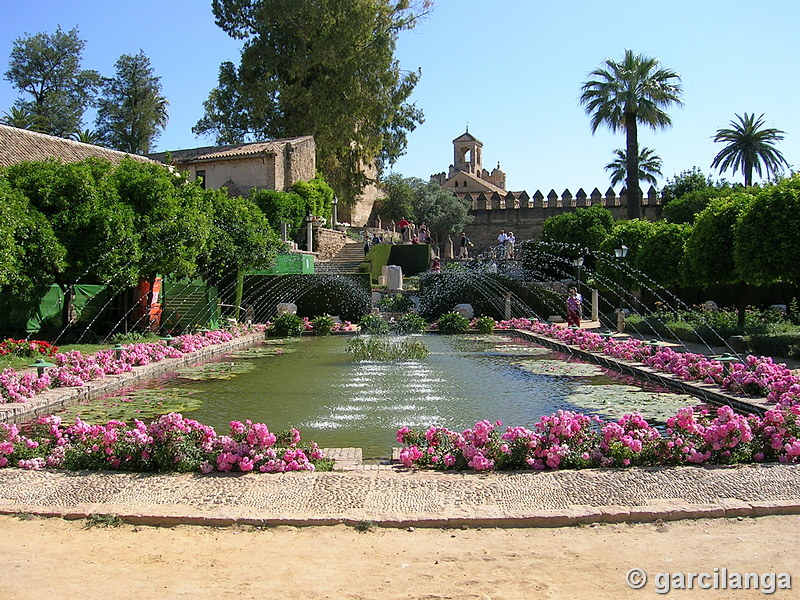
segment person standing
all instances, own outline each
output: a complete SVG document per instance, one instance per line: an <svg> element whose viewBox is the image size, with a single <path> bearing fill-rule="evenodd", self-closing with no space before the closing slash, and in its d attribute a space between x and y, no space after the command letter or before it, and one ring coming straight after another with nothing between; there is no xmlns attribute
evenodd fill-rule
<svg viewBox="0 0 800 600"><path fill-rule="evenodd" d="M498 258L505 258L506 246L507 240L508 238L504 230L501 230L500 234L499 234L497 239L499 246Z"/></svg>
<svg viewBox="0 0 800 600"><path fill-rule="evenodd" d="M513 259L515 258L515 243L516 239L513 232L509 231L507 235L506 244L506 258Z"/></svg>
<svg viewBox="0 0 800 600"><path fill-rule="evenodd" d="M473 245L468 237L467 237L465 232L461 232L461 237L459 243L459 259L469 259L469 247Z"/></svg>
<svg viewBox="0 0 800 600"><path fill-rule="evenodd" d="M582 298L575 287L571 287L569 290L566 302L567 310L567 320L568 326L580 327L582 304Z"/></svg>
<svg viewBox="0 0 800 600"><path fill-rule="evenodd" d="M364 234L364 256L366 257L370 249L370 241L369 234L365 229Z"/></svg>

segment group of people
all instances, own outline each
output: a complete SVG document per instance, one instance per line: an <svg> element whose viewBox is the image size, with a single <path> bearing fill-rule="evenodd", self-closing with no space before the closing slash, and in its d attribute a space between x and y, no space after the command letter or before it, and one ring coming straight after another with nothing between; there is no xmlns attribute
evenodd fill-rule
<svg viewBox="0 0 800 600"><path fill-rule="evenodd" d="M515 246L516 238L512 230L507 233L502 229L497 239L499 245L498 258L512 259L515 258Z"/></svg>
<svg viewBox="0 0 800 600"><path fill-rule="evenodd" d="M401 241L404 243L409 242L413 244L420 244L433 243L433 238L429 229L424 223L417 226L412 222L408 221L405 217L402 217L397 223L397 227L401 236Z"/></svg>

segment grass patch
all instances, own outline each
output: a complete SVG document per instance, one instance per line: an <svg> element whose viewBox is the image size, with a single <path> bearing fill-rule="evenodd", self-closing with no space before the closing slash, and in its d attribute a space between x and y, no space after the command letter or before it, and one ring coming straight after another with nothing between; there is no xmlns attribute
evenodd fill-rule
<svg viewBox="0 0 800 600"><path fill-rule="evenodd" d="M118 515L112 514L93 514L88 517L86 521L85 528L88 529L96 527L102 527L106 528L111 527L118 527L124 524L124 522Z"/></svg>

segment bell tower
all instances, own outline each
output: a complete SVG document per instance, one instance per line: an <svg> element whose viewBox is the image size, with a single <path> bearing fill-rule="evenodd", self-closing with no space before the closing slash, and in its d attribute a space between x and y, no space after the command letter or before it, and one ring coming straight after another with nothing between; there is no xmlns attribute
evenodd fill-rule
<svg viewBox="0 0 800 600"><path fill-rule="evenodd" d="M466 172L478 176L482 173L482 142L470 134L467 127L466 132L460 136L453 140L454 148L454 159L453 166L454 170Z"/></svg>

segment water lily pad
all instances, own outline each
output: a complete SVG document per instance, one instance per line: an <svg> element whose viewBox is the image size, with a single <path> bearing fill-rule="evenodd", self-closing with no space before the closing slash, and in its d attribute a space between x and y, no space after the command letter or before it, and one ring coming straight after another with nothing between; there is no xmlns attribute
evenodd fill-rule
<svg viewBox="0 0 800 600"><path fill-rule="evenodd" d="M529 345L510 345L498 345L496 351L498 354L521 355L541 356L553 354L553 351L547 348Z"/></svg>
<svg viewBox="0 0 800 600"><path fill-rule="evenodd" d="M593 385L581 386L574 390L567 399L571 403L582 408L586 412L599 415L607 419L619 419L626 413L639 412L648 420L654 423L664 423L670 417L675 415L680 408L687 406L694 406L698 405L698 399L689 395L666 392L647 391L633 385Z"/></svg>
<svg viewBox="0 0 800 600"><path fill-rule="evenodd" d="M576 362L566 362L562 360L555 360L540 359L534 360L521 361L517 363L522 369L538 375L545 375L571 377L589 377L603 375L605 372L602 368L596 365Z"/></svg>
<svg viewBox="0 0 800 600"><path fill-rule="evenodd" d="M251 371L255 368L255 365L249 362L215 362L211 363L206 363L198 366L181 369L176 372L179 379L194 380L208 380L229 379L239 374Z"/></svg>
<svg viewBox="0 0 800 600"><path fill-rule="evenodd" d="M227 355L228 358L239 359L253 359L276 355L286 354L296 352L296 348L289 348L278 346L270 346L266 347L257 347L240 350L238 350Z"/></svg>
<svg viewBox="0 0 800 600"><path fill-rule="evenodd" d="M147 421L172 412L187 413L198 409L202 404L201 398L192 390L170 388L166 389L156 389L145 388L128 390L125 394L68 405L63 412L58 413L64 423L71 423L78 417L87 422L95 424L100 424L112 419L130 422L134 419Z"/></svg>

